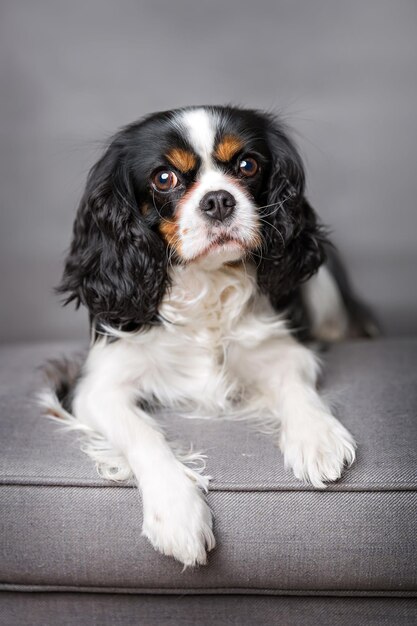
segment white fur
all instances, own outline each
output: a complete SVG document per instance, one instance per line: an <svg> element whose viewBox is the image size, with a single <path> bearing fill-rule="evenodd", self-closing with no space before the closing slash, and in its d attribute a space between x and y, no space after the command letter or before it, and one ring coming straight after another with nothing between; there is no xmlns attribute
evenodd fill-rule
<svg viewBox="0 0 417 626"><path fill-rule="evenodd" d="M217 127L215 113L205 108L196 108L183 111L178 121L183 127L194 150L201 158L203 168L208 168L212 166L212 155Z"/></svg>
<svg viewBox="0 0 417 626"><path fill-rule="evenodd" d="M86 451L103 467L108 457L107 477L126 477L126 468L119 459L125 459L142 491L144 512L143 532L157 550L174 557L187 566L205 563L207 552L215 546L210 510L202 495L209 479L187 464L187 458L179 457L166 441L156 420L140 408L140 400L152 400L189 416L228 416L262 418L282 450L285 461L297 477L319 488L340 476L344 465L354 462L355 444L350 434L332 415L316 391L318 364L314 354L291 337L282 318L273 311L266 298L258 294L254 272L251 268L224 265L215 271L198 262L185 266L176 266L172 271L172 285L161 306L162 324L145 332L129 333L108 329L108 333L119 339L110 343L106 335L91 347L73 403L74 418L65 413L56 402L52 408L70 422L72 418L87 435L94 435Z"/></svg>
<svg viewBox="0 0 417 626"><path fill-rule="evenodd" d="M310 316L313 335L316 339L326 341L340 341L346 337L348 330L348 318L339 289L335 280L331 273L325 265L322 265L314 276L302 286L302 294Z"/></svg>

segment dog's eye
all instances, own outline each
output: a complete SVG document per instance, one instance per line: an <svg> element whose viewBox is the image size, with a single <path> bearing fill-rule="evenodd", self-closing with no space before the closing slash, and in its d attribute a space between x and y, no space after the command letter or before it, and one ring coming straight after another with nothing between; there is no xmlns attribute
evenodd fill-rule
<svg viewBox="0 0 417 626"><path fill-rule="evenodd" d="M242 159L239 164L239 169L242 174L246 177L250 177L256 174L256 173L258 169L258 165L254 158L249 157L245 157L247 158Z"/></svg>
<svg viewBox="0 0 417 626"><path fill-rule="evenodd" d="M162 170L154 174L152 178L152 183L155 188L160 191L168 191L176 187L178 183L178 179L175 173L171 171Z"/></svg>

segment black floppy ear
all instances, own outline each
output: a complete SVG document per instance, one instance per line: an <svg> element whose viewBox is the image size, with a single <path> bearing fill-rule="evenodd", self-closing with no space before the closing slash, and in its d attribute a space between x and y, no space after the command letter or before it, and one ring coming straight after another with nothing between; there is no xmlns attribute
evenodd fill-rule
<svg viewBox="0 0 417 626"><path fill-rule="evenodd" d="M264 208L260 210L263 245L260 251L261 261L258 268L258 283L262 291L267 293L274 307L279 308L288 306L296 295L298 286L312 276L323 262L325 258L324 246L326 239L323 227L318 222L315 212L304 197L304 172L302 162L297 150L281 125L271 117L268 124L268 140L271 156L271 164L268 174L267 189L262 202Z"/></svg>
<svg viewBox="0 0 417 626"><path fill-rule="evenodd" d="M66 295L65 305L74 300L77 307L82 303L88 308L91 320L97 325L101 323L122 329L131 330L156 320L159 306L165 290L167 280L165 247L158 235L149 228L141 214L133 193L126 151L123 140L118 136L113 142L99 162L90 170L85 191L78 210L73 230L73 237L62 280L57 291Z"/></svg>

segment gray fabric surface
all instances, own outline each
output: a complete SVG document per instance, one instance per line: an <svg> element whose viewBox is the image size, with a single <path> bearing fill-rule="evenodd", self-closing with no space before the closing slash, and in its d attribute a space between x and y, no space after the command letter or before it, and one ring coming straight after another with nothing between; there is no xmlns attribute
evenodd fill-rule
<svg viewBox="0 0 417 626"><path fill-rule="evenodd" d="M332 347L330 351L322 356L324 366L323 391L335 407L336 413L354 435L359 445L357 462L331 490L366 489L415 489L417 481L417 338L384 340L372 342L353 342ZM41 377L35 368L48 358L81 350L80 346L72 344L35 344L0 347L0 478L3 483L85 485L112 485L99 478L91 461L81 451L76 434L65 432L57 425L42 417L33 400L33 393L41 387ZM207 452L207 473L213 476L211 489L261 490L276 489L304 490L308 488L293 477L292 473L284 468L281 454L270 437L256 432L249 424L220 420L203 420L181 419L171 415L166 427L171 437L187 446L192 441L194 448Z"/></svg>
<svg viewBox="0 0 417 626"><path fill-rule="evenodd" d="M281 491L269 492L211 492L208 499L215 518L215 529L218 545L209 558L209 566L183 572L180 564L155 552L141 533L142 514L138 492L132 489L113 489L69 487L7 486L2 489L3 523L1 543L0 582L11 584L93 589L98 587L154 593L197 592L203 590L214 593L221 589L271 591L282 594L291 591L305 592L341 590L354 594L359 591L414 591L417 596L416 545L417 492L330 492L326 493Z"/></svg>
<svg viewBox="0 0 417 626"><path fill-rule="evenodd" d="M312 598L217 596L214 602L212 597L194 596L153 597L126 595L43 593L20 594L16 593L2 593L0 597L0 623L9 626L79 626L84 623L93 626L158 626L162 625L183 626L252 626L256 625L281 626L350 626L354 624L358 626L409 626L417 624L417 599L357 598Z"/></svg>
<svg viewBox="0 0 417 626"><path fill-rule="evenodd" d="M4 584L92 590L96 588L144 592L206 591L210 593L252 590L277 593L417 593L416 550L415 533L417 517L416 437L417 433L417 339L335 345L325 357L324 389L336 402L341 419L354 433L360 445L357 463L338 484L320 493L297 482L283 467L281 455L267 436L254 433L245 423L173 419L169 431L184 442L191 441L209 454L208 471L214 478L208 500L213 509L218 546L211 556L209 567L183 572L179 564L156 553L141 535L141 505L138 491L130 486L115 486L97 477L91 461L80 452L76 437L41 417L30 396L39 385L39 376L33 368L47 357L71 350L74 346L43 345L3 347L0 365L0 423L1 493L0 579Z"/></svg>

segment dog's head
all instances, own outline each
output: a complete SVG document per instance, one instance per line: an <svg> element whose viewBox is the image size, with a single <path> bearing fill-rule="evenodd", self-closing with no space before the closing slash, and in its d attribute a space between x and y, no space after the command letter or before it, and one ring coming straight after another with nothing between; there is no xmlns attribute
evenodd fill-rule
<svg viewBox="0 0 417 626"><path fill-rule="evenodd" d="M73 239L59 291L67 294L67 300L85 304L95 322L131 329L157 321L159 305L169 283L169 265L198 263L210 270L225 264L251 259L256 266L259 288L268 294L274 307L285 304L298 285L314 273L323 260L323 237L314 212L304 198L304 172L299 154L279 121L269 114L234 107L194 107L154 114L121 130L113 139L104 155L91 170L75 222Z"/></svg>

